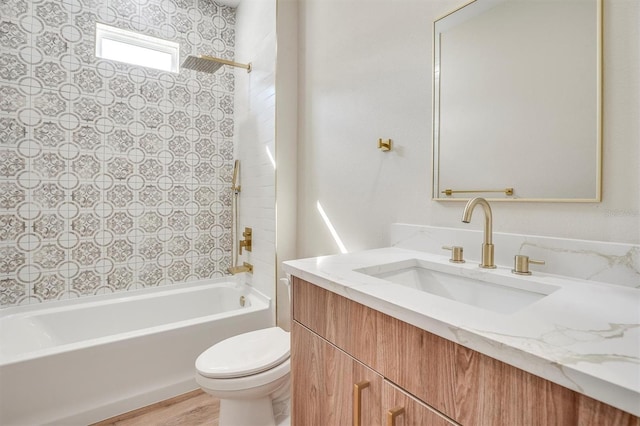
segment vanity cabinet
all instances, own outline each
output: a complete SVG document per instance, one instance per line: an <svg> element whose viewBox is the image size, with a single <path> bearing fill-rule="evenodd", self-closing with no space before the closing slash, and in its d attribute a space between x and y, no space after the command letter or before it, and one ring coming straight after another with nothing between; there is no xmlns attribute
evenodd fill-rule
<svg viewBox="0 0 640 426"><path fill-rule="evenodd" d="M632 415L477 352L294 277L293 287L292 364L292 426L353 424L354 409L360 401L362 416L361 425L382 425L387 424L388 409L404 406L404 413L397 418L405 425L555 425L640 425L640 419ZM368 381L370 385L360 391L360 399L354 392L354 384Z"/></svg>

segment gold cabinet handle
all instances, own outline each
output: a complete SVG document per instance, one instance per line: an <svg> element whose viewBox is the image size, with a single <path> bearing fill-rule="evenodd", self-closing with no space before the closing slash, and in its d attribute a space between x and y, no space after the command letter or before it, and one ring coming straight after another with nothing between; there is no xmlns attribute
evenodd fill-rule
<svg viewBox="0 0 640 426"><path fill-rule="evenodd" d="M387 426L395 426L395 424L396 418L405 413L405 408L400 406L388 410L387 415Z"/></svg>
<svg viewBox="0 0 640 426"><path fill-rule="evenodd" d="M362 414L361 405L361 396L362 390L366 389L371 384L367 381L360 381L362 382L355 383L353 389L353 426L361 426L361 412Z"/></svg>

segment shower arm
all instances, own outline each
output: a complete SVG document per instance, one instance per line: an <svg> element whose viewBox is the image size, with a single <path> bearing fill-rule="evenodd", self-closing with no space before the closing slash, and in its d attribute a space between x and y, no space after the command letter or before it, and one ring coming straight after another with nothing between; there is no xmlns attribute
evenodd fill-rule
<svg viewBox="0 0 640 426"><path fill-rule="evenodd" d="M220 58L210 56L206 55L199 55L199 58L215 62L221 63L223 64L245 69L248 71L246 72L251 72L252 68L251 63L247 64L244 64Z"/></svg>

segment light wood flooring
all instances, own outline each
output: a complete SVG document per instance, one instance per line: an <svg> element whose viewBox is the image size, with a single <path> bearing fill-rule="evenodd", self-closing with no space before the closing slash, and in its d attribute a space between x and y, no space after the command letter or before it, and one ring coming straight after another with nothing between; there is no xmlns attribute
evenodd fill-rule
<svg viewBox="0 0 640 426"><path fill-rule="evenodd" d="M203 425L212 426L218 426L219 408L219 401L212 396L205 393L201 390L196 390L186 394L120 415L97 423L91 426L199 426Z"/></svg>

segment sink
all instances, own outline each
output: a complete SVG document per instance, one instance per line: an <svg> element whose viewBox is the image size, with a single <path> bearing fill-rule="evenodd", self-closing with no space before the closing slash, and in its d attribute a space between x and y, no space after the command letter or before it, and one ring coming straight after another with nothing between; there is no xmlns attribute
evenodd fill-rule
<svg viewBox="0 0 640 426"><path fill-rule="evenodd" d="M521 309L532 304L559 289L555 286L523 280L516 277L506 277L498 275L493 272L478 272L476 277L469 277L454 273L444 272L436 269L438 264L418 259L410 260L364 268L355 271L386 281L390 284L407 287L465 304L500 313L507 314L515 313ZM500 283L490 282L492 278Z"/></svg>

